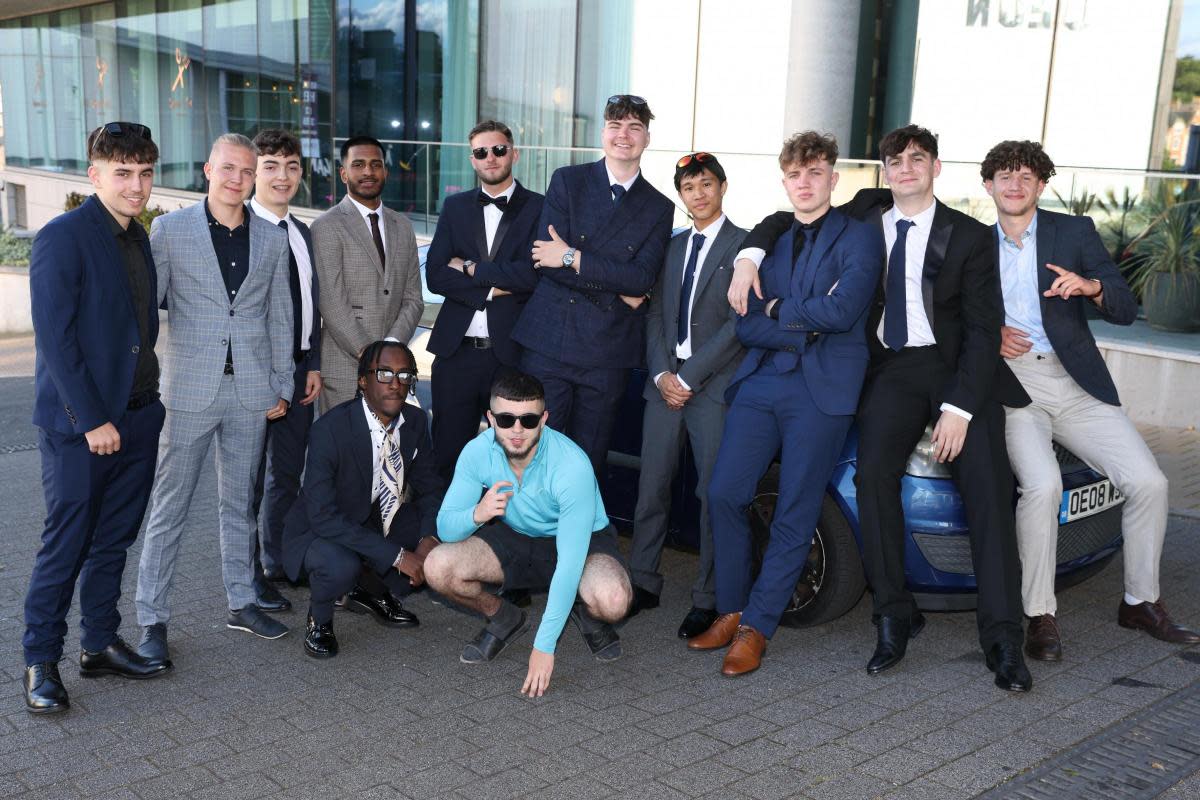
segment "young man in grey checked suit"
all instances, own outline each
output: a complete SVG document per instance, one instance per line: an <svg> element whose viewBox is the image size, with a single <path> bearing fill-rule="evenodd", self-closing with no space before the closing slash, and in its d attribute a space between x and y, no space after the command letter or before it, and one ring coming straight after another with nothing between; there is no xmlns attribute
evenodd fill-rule
<svg viewBox="0 0 1200 800"><path fill-rule="evenodd" d="M408 344L424 309L415 236L406 217L382 205L382 196L387 176L384 149L377 139L355 135L342 144L339 174L349 193L340 203L319 217L311 227L319 285L319 304L324 327L321 349L323 391L320 400L321 413L356 396L358 384L357 366L359 354L375 340L392 339Z"/></svg>
<svg viewBox="0 0 1200 800"><path fill-rule="evenodd" d="M140 566L135 608L144 630L138 653L154 661L167 659L168 598L185 518L211 441L216 440L220 541L223 574L230 612L227 626L266 638L282 637L289 629L257 608L253 584L254 524L251 514L251 497L268 420L283 417L293 396L293 321L289 282L288 237L283 231L250 212L245 204L254 185L257 151L250 140L238 134L225 134L217 138L203 170L209 182L208 197L200 203L155 219L149 239L157 273L158 299L168 301L169 329L162 378L162 400L168 411L160 441L157 470Z"/></svg>

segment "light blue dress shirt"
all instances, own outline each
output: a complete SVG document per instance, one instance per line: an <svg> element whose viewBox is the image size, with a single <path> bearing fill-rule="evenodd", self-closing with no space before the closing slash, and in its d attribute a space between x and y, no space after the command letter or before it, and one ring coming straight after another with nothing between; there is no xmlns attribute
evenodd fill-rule
<svg viewBox="0 0 1200 800"><path fill-rule="evenodd" d="M1044 330L1040 306L1041 296L1038 279L1038 260L1036 240L1037 218L1036 212L1027 229L1021 236L1021 246L1005 234L1004 230L996 223L1000 243L999 250L999 266L1005 315L1005 325L1019 329L1027 333L1032 344L1032 351L1036 353L1054 352Z"/></svg>

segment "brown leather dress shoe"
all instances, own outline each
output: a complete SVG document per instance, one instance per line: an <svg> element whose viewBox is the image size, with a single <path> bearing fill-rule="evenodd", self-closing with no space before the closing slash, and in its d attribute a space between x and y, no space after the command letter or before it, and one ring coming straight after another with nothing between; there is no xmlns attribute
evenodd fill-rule
<svg viewBox="0 0 1200 800"><path fill-rule="evenodd" d="M732 642L740 621L741 611L719 615L706 631L688 641L688 649L696 651L704 651L722 648L727 646Z"/></svg>
<svg viewBox="0 0 1200 800"><path fill-rule="evenodd" d="M1118 612L1118 624L1123 627L1145 631L1153 637L1166 642L1178 644L1192 644L1200 642L1200 633L1177 624L1172 621L1161 599L1155 603L1144 602L1137 605L1129 605L1122 600Z"/></svg>
<svg viewBox="0 0 1200 800"><path fill-rule="evenodd" d="M1030 618L1026 634L1024 647L1026 655L1032 659L1044 661L1062 661L1062 650L1060 634L1055 617L1049 613Z"/></svg>
<svg viewBox="0 0 1200 800"><path fill-rule="evenodd" d="M766 648L766 639L761 633L752 627L744 625L739 625L731 645L724 659L721 672L725 677L735 677L749 673L758 669L761 663L762 656Z"/></svg>

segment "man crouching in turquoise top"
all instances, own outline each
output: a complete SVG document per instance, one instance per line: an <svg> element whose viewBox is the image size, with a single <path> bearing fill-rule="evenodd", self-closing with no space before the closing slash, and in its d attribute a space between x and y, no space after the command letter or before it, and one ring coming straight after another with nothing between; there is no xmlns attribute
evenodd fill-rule
<svg viewBox="0 0 1200 800"><path fill-rule="evenodd" d="M459 456L452 481L437 518L438 536L444 544L429 552L423 568L429 586L452 601L487 616L487 626L462 650L463 663L488 663L530 627L526 613L496 593L513 590L548 591L547 604L536 635L522 692L530 696L543 696L553 671L555 646L568 617L576 624L594 657L603 662L620 658L621 644L612 624L625 617L633 595L628 569L604 509L593 467L584 451L564 435L548 427L544 388L535 377L507 370L493 384L487 417L491 426L468 443Z"/></svg>

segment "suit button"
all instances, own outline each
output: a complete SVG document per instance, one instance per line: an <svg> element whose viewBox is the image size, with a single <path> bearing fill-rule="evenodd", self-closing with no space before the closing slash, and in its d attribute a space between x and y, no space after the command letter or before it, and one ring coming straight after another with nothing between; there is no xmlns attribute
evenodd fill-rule
<svg viewBox="0 0 1200 800"><path fill-rule="evenodd" d="M140 348L138 345L134 345L133 347L132 345L131 351L133 354L137 354L140 352Z"/></svg>
<svg viewBox="0 0 1200 800"><path fill-rule="evenodd" d="M586 240L586 236L585 234L581 234L579 238L580 238L580 241L582 241Z"/></svg>
<svg viewBox="0 0 1200 800"><path fill-rule="evenodd" d="M229 311L229 316L233 317L235 314L236 313L232 310Z"/></svg>
<svg viewBox="0 0 1200 800"><path fill-rule="evenodd" d="M384 289L383 292L384 295L389 295L389 291L388 289Z"/></svg>
<svg viewBox="0 0 1200 800"><path fill-rule="evenodd" d="M228 343L226 339L222 339L221 341L221 345L227 345Z"/></svg>
<svg viewBox="0 0 1200 800"><path fill-rule="evenodd" d="M575 303L575 299L574 298L570 298L569 301L569 303L573 304Z"/></svg>

